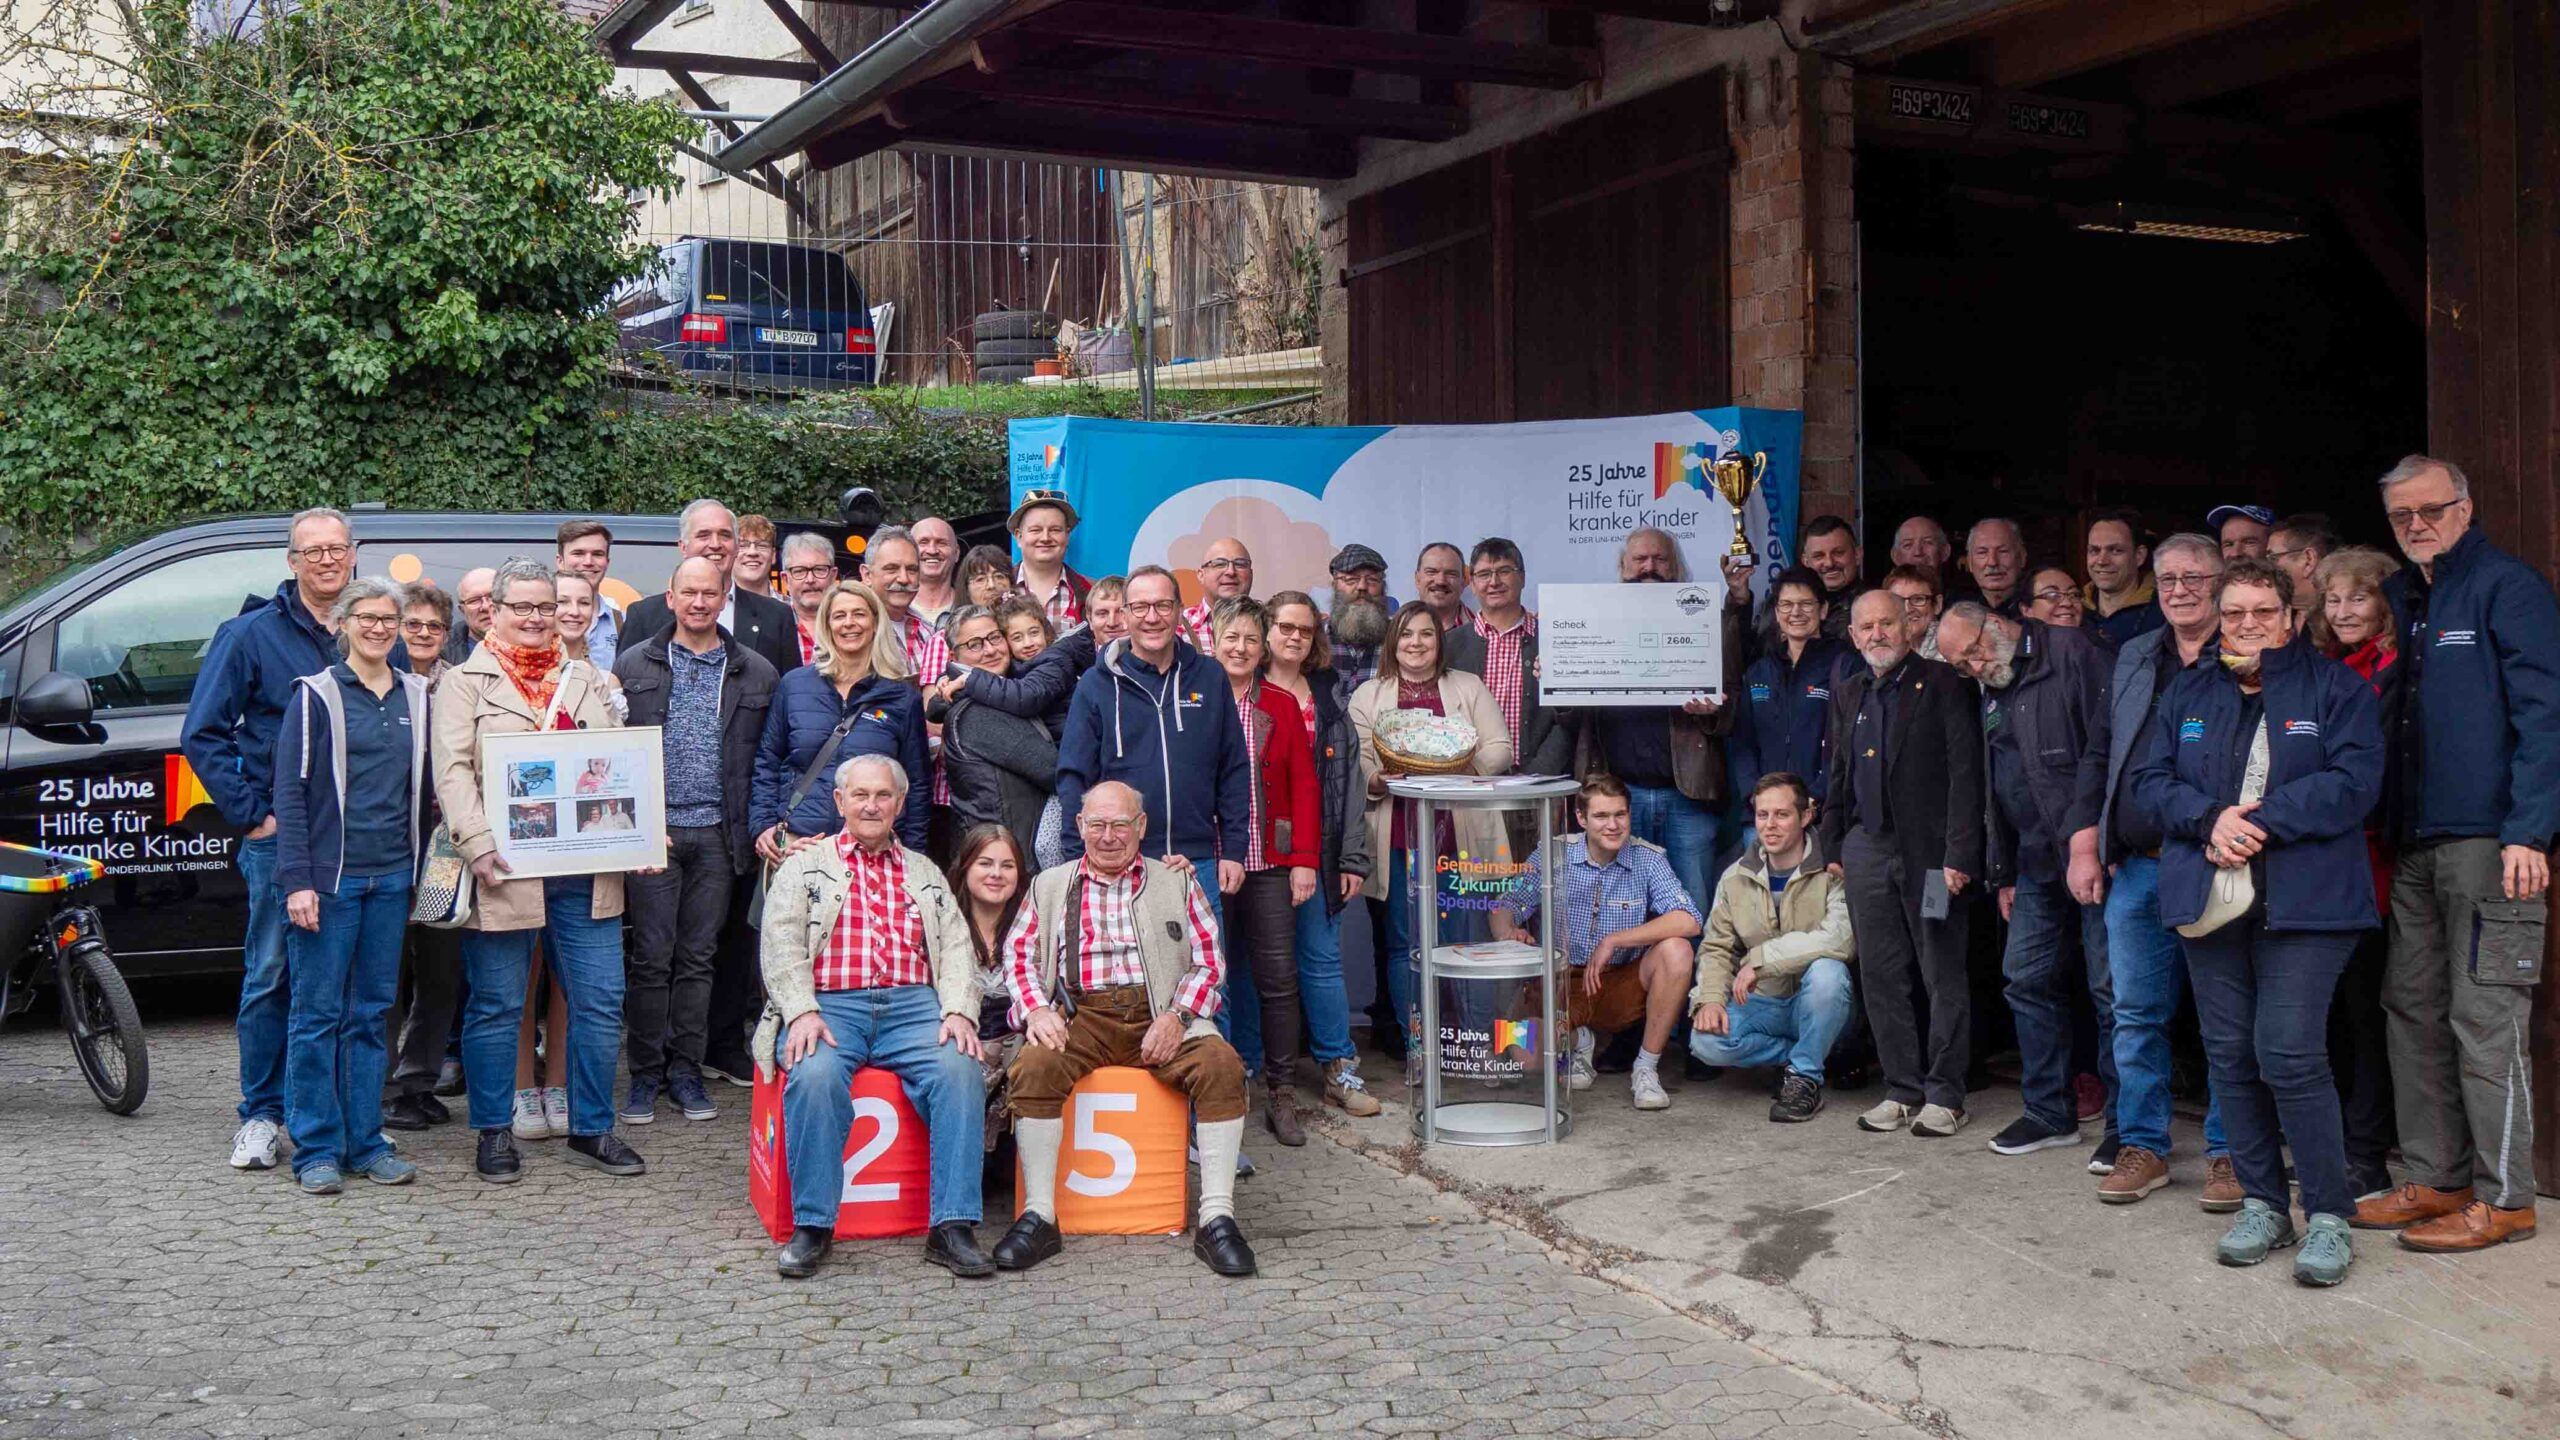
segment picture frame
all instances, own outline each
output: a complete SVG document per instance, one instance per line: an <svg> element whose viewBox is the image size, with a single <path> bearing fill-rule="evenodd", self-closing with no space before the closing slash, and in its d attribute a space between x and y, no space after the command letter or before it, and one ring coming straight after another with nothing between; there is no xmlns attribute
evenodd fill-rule
<svg viewBox="0 0 2560 1440"><path fill-rule="evenodd" d="M490 734L481 738L483 802L497 849L514 879L621 872L665 866L667 849L661 728L650 726Z"/></svg>

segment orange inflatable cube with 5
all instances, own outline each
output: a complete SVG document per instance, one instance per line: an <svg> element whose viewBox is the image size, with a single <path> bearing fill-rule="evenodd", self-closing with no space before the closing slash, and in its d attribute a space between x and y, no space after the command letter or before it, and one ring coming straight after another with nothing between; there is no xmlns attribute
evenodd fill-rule
<svg viewBox="0 0 2560 1440"><path fill-rule="evenodd" d="M1057 1222L1062 1233L1076 1235L1166 1235L1182 1233L1186 1220L1188 1099L1141 1068L1112 1066L1098 1069L1074 1087L1062 1115L1062 1147L1057 1176ZM1017 1197L1022 1190L1017 1166Z"/></svg>
<svg viewBox="0 0 2560 1440"><path fill-rule="evenodd" d="M841 1240L924 1236L929 1227L929 1134L894 1073L864 1066L850 1080L855 1113L846 1148L843 1191L834 1234ZM750 1203L776 1244L787 1242L794 1228L782 1100L785 1080L778 1073L768 1078L760 1073L752 1095L749 1146Z"/></svg>

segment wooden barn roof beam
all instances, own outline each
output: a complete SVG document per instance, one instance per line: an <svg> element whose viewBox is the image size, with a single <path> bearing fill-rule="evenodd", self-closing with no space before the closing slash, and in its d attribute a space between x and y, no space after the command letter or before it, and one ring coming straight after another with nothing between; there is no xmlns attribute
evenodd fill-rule
<svg viewBox="0 0 2560 1440"><path fill-rule="evenodd" d="M2364 55L2416 46L2421 20L2413 0L2351 0L2282 15L2252 26L2140 60L2130 68L2130 87L2140 102L2153 108L2177 108L2308 74Z"/></svg>
<svg viewBox="0 0 2560 1440"><path fill-rule="evenodd" d="M2026 88L2138 58L2301 7L2308 0L2121 0L2104 8L2083 4L2043 11L1988 30L1978 42L1984 61L1980 71L1986 84L1998 88Z"/></svg>
<svg viewBox="0 0 2560 1440"><path fill-rule="evenodd" d="M1030 37L1157 53L1196 55L1269 64L1354 69L1434 79L1565 90L1601 77L1597 51L1557 46L1500 42L1361 27L1231 17L1116 3L1078 3L1043 10L1012 27Z"/></svg>
<svg viewBox="0 0 2560 1440"><path fill-rule="evenodd" d="M1141 78L1105 77L1048 69L1026 73L989 67L989 57L981 55L979 68L949 71L927 83L930 88L1049 109L1165 117L1425 141L1452 139L1466 129L1465 113L1460 107L1313 94L1263 87L1231 87L1153 76Z"/></svg>

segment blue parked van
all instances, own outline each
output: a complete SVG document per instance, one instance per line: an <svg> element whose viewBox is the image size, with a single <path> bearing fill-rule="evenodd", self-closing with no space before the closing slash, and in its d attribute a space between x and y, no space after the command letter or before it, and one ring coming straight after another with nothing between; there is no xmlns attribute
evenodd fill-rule
<svg viewBox="0 0 2560 1440"><path fill-rule="evenodd" d="M653 352L688 375L755 388L833 388L876 384L879 358L863 286L839 253L825 249L784 243L689 236L663 247L652 270L615 293L613 308L625 354Z"/></svg>

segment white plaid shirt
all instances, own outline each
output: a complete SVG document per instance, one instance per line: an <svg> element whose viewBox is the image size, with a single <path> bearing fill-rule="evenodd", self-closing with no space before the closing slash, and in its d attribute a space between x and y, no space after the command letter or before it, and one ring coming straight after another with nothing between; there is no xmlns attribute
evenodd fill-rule
<svg viewBox="0 0 2560 1440"><path fill-rule="evenodd" d="M1136 924L1135 904L1146 877L1143 860L1113 879L1096 875L1088 859L1078 861L1084 880L1077 954L1077 990L1084 991L1147 984ZM1219 1006L1223 973L1217 923L1196 880L1173 875L1183 885L1191 963L1172 996L1176 1008L1203 1019L1213 1016ZM1018 1029L1031 1013L1051 1003L1039 981L1038 944L1040 921L1036 904L1024 903L1003 943L1007 984L1013 999L1012 1020Z"/></svg>
<svg viewBox="0 0 2560 1440"><path fill-rule="evenodd" d="M901 637L909 660L913 681L920 688L940 681L950 663L949 639L940 626L933 624L910 612L904 624ZM937 805L948 805L950 801L949 782L938 746L931 757L931 801Z"/></svg>
<svg viewBox="0 0 2560 1440"><path fill-rule="evenodd" d="M1525 680L1522 652L1524 640L1536 632L1537 614L1524 609L1520 620L1507 629L1496 631L1480 612L1470 617L1469 624L1486 645L1486 661L1482 680L1500 708L1516 756L1519 752L1521 717Z"/></svg>

